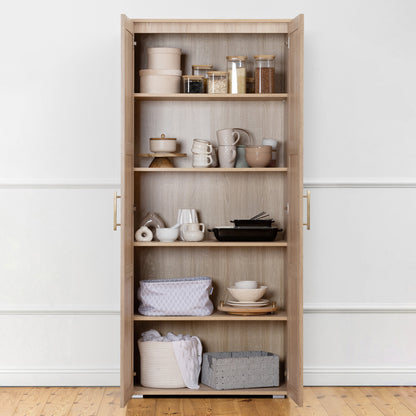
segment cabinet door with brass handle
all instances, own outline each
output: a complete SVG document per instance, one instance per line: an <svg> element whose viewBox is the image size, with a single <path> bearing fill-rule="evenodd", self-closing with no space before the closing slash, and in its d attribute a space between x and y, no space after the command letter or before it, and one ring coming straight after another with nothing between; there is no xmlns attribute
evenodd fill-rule
<svg viewBox="0 0 416 416"><path fill-rule="evenodd" d="M307 230L310 230L310 201L311 191L308 190L306 195L302 195L304 196L302 197L307 199L307 222L302 224L305 226L305 225L307 226Z"/></svg>
<svg viewBox="0 0 416 416"><path fill-rule="evenodd" d="M121 226L121 223L117 223L117 199L121 198L121 196L117 195L117 192L114 192L113 201L113 213L114 217L113 218L113 230L116 231L118 226Z"/></svg>

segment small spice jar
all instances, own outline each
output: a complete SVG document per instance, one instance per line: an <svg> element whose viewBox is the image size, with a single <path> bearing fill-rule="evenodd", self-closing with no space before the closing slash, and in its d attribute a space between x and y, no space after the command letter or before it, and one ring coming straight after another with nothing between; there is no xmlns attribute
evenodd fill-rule
<svg viewBox="0 0 416 416"><path fill-rule="evenodd" d="M207 71L207 92L213 94L211 93L227 94L228 90L228 72L222 71Z"/></svg>
<svg viewBox="0 0 416 416"><path fill-rule="evenodd" d="M186 93L204 93L204 76L185 75L181 78L183 78L183 92Z"/></svg>
<svg viewBox="0 0 416 416"><path fill-rule="evenodd" d="M255 78L251 77L247 77L246 82L246 93L254 93L255 91Z"/></svg>
<svg viewBox="0 0 416 416"><path fill-rule="evenodd" d="M233 94L237 93L239 94L246 93L246 74L247 70L246 66L247 56L227 56L227 65L229 76L229 83L228 92Z"/></svg>
<svg viewBox="0 0 416 416"><path fill-rule="evenodd" d="M275 62L275 55L259 55L254 57L256 62L255 69L255 93L273 93L274 91Z"/></svg>
<svg viewBox="0 0 416 416"><path fill-rule="evenodd" d="M201 76L205 77L204 78L204 86L205 90L203 91L207 92L207 73L208 71L212 71L213 65L192 65L192 75Z"/></svg>

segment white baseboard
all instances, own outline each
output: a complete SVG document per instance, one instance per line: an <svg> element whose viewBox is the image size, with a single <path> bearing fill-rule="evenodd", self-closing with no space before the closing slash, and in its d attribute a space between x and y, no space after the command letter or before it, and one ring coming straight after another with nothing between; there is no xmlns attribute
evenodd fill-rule
<svg viewBox="0 0 416 416"><path fill-rule="evenodd" d="M361 367L351 368L341 367L321 368L309 367L304 369L304 386L365 386L369 385L376 386L393 386L416 385L416 368L403 368Z"/></svg>
<svg viewBox="0 0 416 416"><path fill-rule="evenodd" d="M0 369L0 386L120 386L120 373L119 369Z"/></svg>
<svg viewBox="0 0 416 416"><path fill-rule="evenodd" d="M383 368L363 367L351 368L339 367L323 368L309 367L304 369L304 386L359 386L376 385L385 386L416 385L416 368ZM119 369L2 369L0 372L0 386L118 386L120 378Z"/></svg>

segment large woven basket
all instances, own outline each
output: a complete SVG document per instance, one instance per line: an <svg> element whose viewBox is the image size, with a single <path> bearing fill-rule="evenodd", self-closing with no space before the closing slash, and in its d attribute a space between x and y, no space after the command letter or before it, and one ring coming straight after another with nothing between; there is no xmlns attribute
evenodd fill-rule
<svg viewBox="0 0 416 416"><path fill-rule="evenodd" d="M138 343L140 354L140 375L141 385L145 387L158 388L179 388L186 387L179 368L177 362L173 347L171 342L142 341L138 341Z"/></svg>
<svg viewBox="0 0 416 416"><path fill-rule="evenodd" d="M279 386L279 356L272 353L261 351L241 351L237 352L229 352L203 353L202 376L201 382L216 390L236 389Z"/></svg>

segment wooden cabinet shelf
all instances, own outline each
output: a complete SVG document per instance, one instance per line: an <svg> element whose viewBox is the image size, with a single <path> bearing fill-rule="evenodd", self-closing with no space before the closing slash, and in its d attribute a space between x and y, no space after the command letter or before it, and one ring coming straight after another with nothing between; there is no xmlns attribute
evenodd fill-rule
<svg viewBox="0 0 416 416"><path fill-rule="evenodd" d="M132 19L122 16L122 85L121 220L121 396L122 406L134 396L161 395L195 395L288 396L302 406L303 389L303 197L303 14L292 19L276 20L188 20ZM198 336L205 352L238 351L266 351L279 355L281 373L291 375L280 387L217 391L201 384L200 390L180 389L153 389L140 386L140 356L137 343L142 333L153 328L164 335L169 332ZM192 74L192 64L210 63L217 71L226 68L226 55L246 55L252 59L255 55L272 54L276 56L273 94L156 94L140 93L139 69L148 68L148 47L179 47L182 52L181 68L182 74ZM153 317L138 315L139 303L136 294L142 280L153 279L167 279L209 275L215 288L210 298L215 306L219 305L231 286L238 280L256 280L267 287L266 298L272 299L282 309L274 314L250 316L231 315L218 311L209 316ZM197 242L134 242L134 235L148 213L157 213L169 227L175 224L180 208L194 208L200 221L209 229L216 225L227 224L234 218L248 218L262 211L266 211L285 232L277 236L286 240L267 242L220 242L207 232L205 241ZM264 138L274 138L279 145L276 157L277 167L251 168L191 168L193 140L197 138L216 142L217 131L225 128L239 128L243 130L239 144L261 144ZM149 152L149 137L177 137L177 151L189 156L175 159L173 168L147 168L148 162L139 156Z"/></svg>
<svg viewBox="0 0 416 416"><path fill-rule="evenodd" d="M280 167L272 168L274 167L254 168L155 168L139 167L135 167L133 172L151 173L155 173L170 172L175 173L179 172L188 173L245 173L272 173L281 172L283 173L288 171L288 167Z"/></svg>
<svg viewBox="0 0 416 416"><path fill-rule="evenodd" d="M279 311L273 314L249 316L230 315L222 312L216 311L212 315L206 316L154 316L134 315L134 321L148 322L167 321L175 321L180 322L187 321L199 321L203 322L218 321L248 321L287 321L287 315L286 311Z"/></svg>
<svg viewBox="0 0 416 416"><path fill-rule="evenodd" d="M140 386L134 386L134 395L140 396L163 395L193 396L194 395L201 396L199 395L220 396L224 395L235 396L256 396L260 395L265 396L282 396L287 395L287 388L285 383L277 387L257 388L230 390L215 390L205 385L201 384L199 390L193 390L186 388L159 389L157 388L148 388Z"/></svg>
<svg viewBox="0 0 416 416"><path fill-rule="evenodd" d="M169 242L152 241L148 242L135 242L132 244L136 247L202 247L219 247L217 248L226 247L287 247L287 241L260 242L224 242L209 240L210 241L192 242L181 241Z"/></svg>
<svg viewBox="0 0 416 416"><path fill-rule="evenodd" d="M159 94L139 93L135 93L133 97L137 100L146 101L219 101L285 101L288 97L288 93L260 94L187 94L183 93L169 94Z"/></svg>

